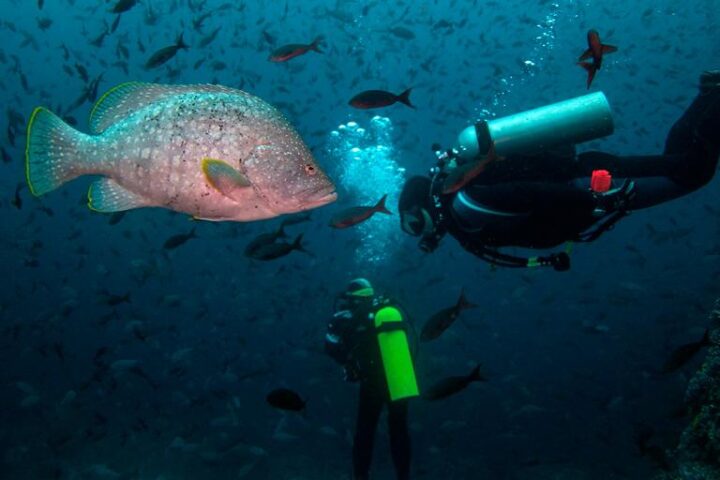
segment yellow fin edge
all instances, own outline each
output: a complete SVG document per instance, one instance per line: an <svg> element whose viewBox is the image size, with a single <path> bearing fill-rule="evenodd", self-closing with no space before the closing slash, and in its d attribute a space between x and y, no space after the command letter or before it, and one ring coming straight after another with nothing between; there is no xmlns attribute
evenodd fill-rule
<svg viewBox="0 0 720 480"><path fill-rule="evenodd" d="M29 189L32 194L37 197L39 196L36 192L34 188L30 179L30 165L29 159L31 136L31 131L37 115L41 110L48 110L44 107L36 107L33 111L29 120L26 133L25 165L25 174Z"/></svg>
<svg viewBox="0 0 720 480"><path fill-rule="evenodd" d="M89 115L88 124L92 126L92 121L94 116L97 109L104 101L107 97L116 91L129 85L134 84L138 84L141 82L130 81L132 82L125 82L118 85L110 89L101 96L95 103Z"/></svg>

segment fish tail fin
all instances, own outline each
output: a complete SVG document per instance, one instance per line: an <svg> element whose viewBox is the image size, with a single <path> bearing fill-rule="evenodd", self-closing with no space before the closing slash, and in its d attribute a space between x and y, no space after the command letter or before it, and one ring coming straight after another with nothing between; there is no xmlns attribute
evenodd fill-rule
<svg viewBox="0 0 720 480"><path fill-rule="evenodd" d="M591 85L595 75L596 71L597 71L594 64L589 62L579 62L578 64L586 70L588 75L587 80L587 89L589 89Z"/></svg>
<svg viewBox="0 0 720 480"><path fill-rule="evenodd" d="M465 295L464 289L462 290L461 291L460 296L457 303L457 309L462 311L468 309L477 307L478 305L468 301Z"/></svg>
<svg viewBox="0 0 720 480"><path fill-rule="evenodd" d="M397 96L397 101L398 101L414 109L416 108L415 106L411 104L409 96L413 88L409 88Z"/></svg>
<svg viewBox="0 0 720 480"><path fill-rule="evenodd" d="M310 49L318 53L325 53L318 47L320 47L320 43L324 40L324 36L320 35L321 36L317 36L309 46Z"/></svg>
<svg viewBox="0 0 720 480"><path fill-rule="evenodd" d="M306 249L302 244L303 234L299 234L296 238L291 247L295 250L301 251L307 254L312 257L316 257L314 253Z"/></svg>
<svg viewBox="0 0 720 480"><path fill-rule="evenodd" d="M374 207L373 210L376 212L392 215L392 212L387 209L385 205L386 200L387 198L387 194L385 194L377 203Z"/></svg>
<svg viewBox="0 0 720 480"><path fill-rule="evenodd" d="M184 41L183 37L183 33L181 32L177 38L176 43L176 47L179 49L188 49L189 47Z"/></svg>
<svg viewBox="0 0 720 480"><path fill-rule="evenodd" d="M277 238L287 238L288 236L285 231L284 229L286 224L285 225L285 221L283 221L280 225L278 229L276 234Z"/></svg>
<svg viewBox="0 0 720 480"><path fill-rule="evenodd" d="M26 160L26 177L31 193L37 196L50 192L63 184L79 176L89 172L81 153L83 145L90 137L77 131L67 124L59 117L43 107L38 107L33 112L27 127Z"/></svg>
<svg viewBox="0 0 720 480"><path fill-rule="evenodd" d="M309 253L304 247L302 243L303 235L302 233L297 236L292 245L292 249L302 251L308 253Z"/></svg>
<svg viewBox="0 0 720 480"><path fill-rule="evenodd" d="M487 379L481 372L480 370L481 366L479 363L471 372L469 376L470 381L486 381Z"/></svg>
<svg viewBox="0 0 720 480"><path fill-rule="evenodd" d="M592 50L591 48L587 48L579 58L578 61L581 62L588 59L592 57Z"/></svg>

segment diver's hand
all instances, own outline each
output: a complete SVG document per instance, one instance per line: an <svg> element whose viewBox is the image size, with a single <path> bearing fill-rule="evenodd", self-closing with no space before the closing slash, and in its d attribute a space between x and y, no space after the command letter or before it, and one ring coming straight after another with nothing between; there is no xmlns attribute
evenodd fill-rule
<svg viewBox="0 0 720 480"><path fill-rule="evenodd" d="M568 254L564 252L552 254L547 258L555 271L566 271L570 269L570 259Z"/></svg>
<svg viewBox="0 0 720 480"><path fill-rule="evenodd" d="M339 311L334 313L333 318L334 320L343 319L348 320L346 319L350 319L354 316L350 310L341 310Z"/></svg>
<svg viewBox="0 0 720 480"><path fill-rule="evenodd" d="M346 382L353 383L360 381L360 372L357 364L353 362L345 365L344 370L344 379Z"/></svg>

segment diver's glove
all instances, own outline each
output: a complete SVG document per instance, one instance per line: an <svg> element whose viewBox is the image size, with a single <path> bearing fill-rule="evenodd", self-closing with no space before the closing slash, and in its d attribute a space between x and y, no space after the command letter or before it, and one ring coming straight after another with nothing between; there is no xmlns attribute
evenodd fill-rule
<svg viewBox="0 0 720 480"><path fill-rule="evenodd" d="M714 91L720 87L720 70L709 70L702 73L700 77L700 94L703 95L710 93Z"/></svg>
<svg viewBox="0 0 720 480"><path fill-rule="evenodd" d="M558 253L552 254L547 258L555 271L568 271L570 268L570 260L569 255L565 252Z"/></svg>

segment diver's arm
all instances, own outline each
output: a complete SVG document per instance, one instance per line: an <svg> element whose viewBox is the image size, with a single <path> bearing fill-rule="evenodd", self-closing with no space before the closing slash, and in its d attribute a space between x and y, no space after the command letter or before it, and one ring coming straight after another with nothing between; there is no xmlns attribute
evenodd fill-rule
<svg viewBox="0 0 720 480"><path fill-rule="evenodd" d="M346 323L352 319L352 313L347 310L334 313L333 319L329 322L327 332L325 336L325 343L324 348L326 353L338 363L344 365L349 361L350 351L345 342Z"/></svg>

